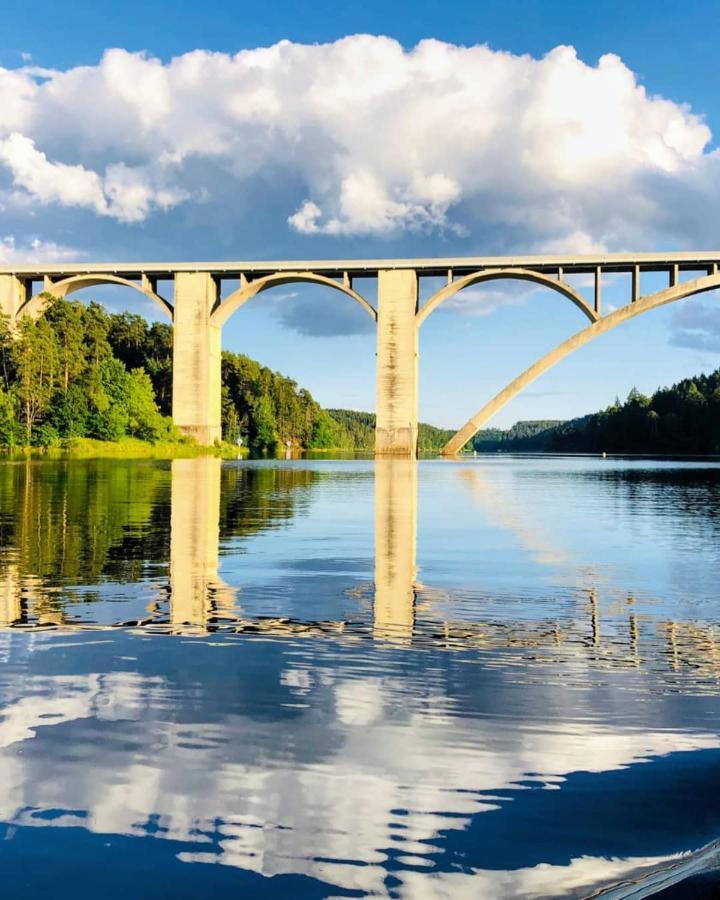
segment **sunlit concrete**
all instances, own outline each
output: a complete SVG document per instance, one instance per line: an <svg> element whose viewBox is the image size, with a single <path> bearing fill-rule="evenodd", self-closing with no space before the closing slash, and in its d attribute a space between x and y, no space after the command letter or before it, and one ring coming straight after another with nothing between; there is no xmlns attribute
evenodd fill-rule
<svg viewBox="0 0 720 900"><path fill-rule="evenodd" d="M173 421L182 432L196 438L200 444L210 445L221 440L221 328L211 321L211 314L218 299L217 284L209 273L178 273L175 278L175 307L173 337Z"/></svg>
<svg viewBox="0 0 720 900"><path fill-rule="evenodd" d="M0 313L8 318L11 322L15 321L18 311L26 299L26 286L23 280L14 274L0 274Z"/></svg>
<svg viewBox="0 0 720 900"><path fill-rule="evenodd" d="M418 426L418 329L416 323L418 296L417 273L413 270L381 270L378 274L377 378L375 452L380 455L415 457L417 448Z"/></svg>

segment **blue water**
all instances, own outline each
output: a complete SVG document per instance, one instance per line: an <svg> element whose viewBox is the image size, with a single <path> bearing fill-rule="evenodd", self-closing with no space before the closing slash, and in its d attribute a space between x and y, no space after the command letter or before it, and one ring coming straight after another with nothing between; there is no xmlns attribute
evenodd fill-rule
<svg viewBox="0 0 720 900"><path fill-rule="evenodd" d="M410 464L363 461L223 462L212 460L5 463L0 469L0 859L4 896L76 898L324 897L487 898L585 897L606 888L612 897L715 896L715 841L720 838L720 466L712 463L503 456Z"/></svg>

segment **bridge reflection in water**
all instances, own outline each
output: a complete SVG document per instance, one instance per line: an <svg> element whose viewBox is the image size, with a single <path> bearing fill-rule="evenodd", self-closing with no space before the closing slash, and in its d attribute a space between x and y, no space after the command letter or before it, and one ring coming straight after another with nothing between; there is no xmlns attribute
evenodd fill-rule
<svg viewBox="0 0 720 900"><path fill-rule="evenodd" d="M62 590L47 558L51 551L34 545L41 520L46 531L58 530L59 556L71 558L79 546L91 557L97 552L91 535L79 534L66 509L72 502L69 484L61 485L53 502L41 496L42 480L34 463L14 467L13 504L20 507L21 528L2 556L0 575L0 627L32 629L133 627L185 635L200 635L216 631L273 635L341 636L354 640L370 638L399 646L440 646L446 648L577 653L594 664L631 668L660 664L669 673L688 668L704 671L716 682L720 676L720 636L715 625L637 615L634 597L622 592L620 585L594 584L592 574L580 575L577 595L586 598L556 619L490 616L492 597L479 613L476 601L470 619L463 615L463 603L453 602L452 594L417 582L418 470L416 462L405 459L377 459L374 465L375 536L374 582L357 587L361 596L371 593L372 623L361 615L332 619L242 614L242 591L222 579L219 569L224 491L232 492L232 482L223 484L223 461L212 457L173 460L169 470L169 548L144 550L161 556L169 552L169 579L159 584L145 616L119 619L103 624L77 620L72 604L57 601ZM481 467L457 465L455 480L480 508L484 519L500 531L509 532L534 562L544 566L570 566L562 547L548 537L500 479L491 479ZM311 484L311 470L267 467L263 473L283 481L281 492ZM226 468L224 476L247 474L247 467ZM61 506L54 523L45 506ZM290 519L295 512L289 507L273 514ZM263 522L244 525L245 533L268 525ZM84 516L88 499L84 494L77 503ZM157 468L153 471L167 479L167 471ZM131 489L142 496L143 487ZM102 516L113 517L108 508Z"/></svg>

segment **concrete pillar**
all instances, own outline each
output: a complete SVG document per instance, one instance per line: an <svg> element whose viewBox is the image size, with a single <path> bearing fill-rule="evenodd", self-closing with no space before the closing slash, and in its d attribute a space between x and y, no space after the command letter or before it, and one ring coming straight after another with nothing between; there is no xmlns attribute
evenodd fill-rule
<svg viewBox="0 0 720 900"><path fill-rule="evenodd" d="M417 506L417 464L415 460L397 459L378 459L375 464L375 562L374 635L384 639L406 641L411 639L414 625L415 608Z"/></svg>
<svg viewBox="0 0 720 900"><path fill-rule="evenodd" d="M171 464L170 580L170 621L173 626L192 625L203 629L212 610L210 591L218 582L219 524L220 508L221 460L213 456L194 459L174 459Z"/></svg>
<svg viewBox="0 0 720 900"><path fill-rule="evenodd" d="M197 272L175 274L173 337L173 420L182 433L195 437L202 445L210 445L221 439L221 328L210 324L210 315L218 296L217 286L210 274Z"/></svg>
<svg viewBox="0 0 720 900"><path fill-rule="evenodd" d="M417 450L418 398L417 372L418 366L418 330L415 319L418 299L417 275L414 270L381 270L378 274L377 371L376 433L375 444L376 454L415 458Z"/></svg>
<svg viewBox="0 0 720 900"><path fill-rule="evenodd" d="M27 297L27 290L25 285L22 280L13 275L6 275L0 275L0 313L6 315L13 323L18 310Z"/></svg>

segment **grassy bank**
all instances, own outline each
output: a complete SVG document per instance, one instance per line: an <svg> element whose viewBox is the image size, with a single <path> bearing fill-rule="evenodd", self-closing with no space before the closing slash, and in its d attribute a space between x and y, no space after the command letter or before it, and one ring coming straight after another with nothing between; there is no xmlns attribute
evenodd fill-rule
<svg viewBox="0 0 720 900"><path fill-rule="evenodd" d="M8 452L8 457L15 458L25 456L36 458L58 459L66 458L91 459L95 458L146 459L192 458L211 455L226 458L248 457L248 449L224 443L220 446L204 447L193 441L161 441L152 443L128 437L116 442L103 441L90 438L74 438L63 441L61 445L47 449L33 448L18 448Z"/></svg>

